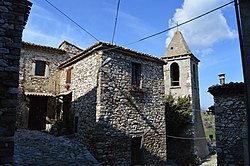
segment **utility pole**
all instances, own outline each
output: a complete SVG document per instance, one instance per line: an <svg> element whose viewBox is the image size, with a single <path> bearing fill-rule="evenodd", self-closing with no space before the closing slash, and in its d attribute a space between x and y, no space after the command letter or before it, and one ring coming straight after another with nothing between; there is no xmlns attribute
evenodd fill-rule
<svg viewBox="0 0 250 166"><path fill-rule="evenodd" d="M241 52L242 64L243 69L244 81L246 97L246 106L247 118L248 146L248 152L247 161L245 161L245 165L248 165L250 162L249 154L250 150L250 137L249 139L250 131L250 82L250 34L250 0L238 0L234 0L235 2L235 7L237 23L238 26L239 38Z"/></svg>

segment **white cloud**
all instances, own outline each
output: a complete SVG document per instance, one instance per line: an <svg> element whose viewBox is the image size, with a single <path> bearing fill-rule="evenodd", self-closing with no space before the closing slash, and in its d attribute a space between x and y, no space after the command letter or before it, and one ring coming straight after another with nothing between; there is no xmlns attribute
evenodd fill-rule
<svg viewBox="0 0 250 166"><path fill-rule="evenodd" d="M209 54L214 51L212 51L212 46L219 41L236 38L237 34L236 31L231 29L230 28L221 10L216 11L196 20L193 21L179 27L179 29L182 33L187 43L192 51L199 51L202 57ZM169 21L169 27L175 26L177 22L180 24L184 22L200 15L218 7L230 1L227 0L210 0L206 1L196 0L185 0L181 8L177 9L173 17ZM176 29L172 29L174 30L169 31L167 35L166 44L168 45Z"/></svg>

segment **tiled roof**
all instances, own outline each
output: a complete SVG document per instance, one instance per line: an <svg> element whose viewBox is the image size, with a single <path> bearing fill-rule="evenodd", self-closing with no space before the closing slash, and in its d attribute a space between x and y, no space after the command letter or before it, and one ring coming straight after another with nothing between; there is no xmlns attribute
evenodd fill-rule
<svg viewBox="0 0 250 166"><path fill-rule="evenodd" d="M132 49L127 48L106 42L98 42L87 48L82 52L75 56L71 58L59 65L59 69L62 68L66 67L76 62L77 62L85 57L90 53L94 51L100 51L98 50L107 51L117 51L125 53L127 55L129 55L135 57L146 59L152 61L154 61L160 63L165 64L165 61L157 57L144 53L132 50Z"/></svg>
<svg viewBox="0 0 250 166"><path fill-rule="evenodd" d="M83 49L69 42L64 40L59 46L59 48L65 43L68 45L70 45L77 48L78 49L83 51Z"/></svg>
<svg viewBox="0 0 250 166"><path fill-rule="evenodd" d="M65 54L66 52L66 51L61 49L48 46L44 46L37 44L26 42L23 41L22 43L22 47L33 48L47 51L52 52L56 52L61 54Z"/></svg>
<svg viewBox="0 0 250 166"><path fill-rule="evenodd" d="M208 88L208 92L215 96L218 96L226 94L238 94L243 93L245 92L244 83L240 82L241 83L237 83L229 82L231 83L220 85L214 85Z"/></svg>

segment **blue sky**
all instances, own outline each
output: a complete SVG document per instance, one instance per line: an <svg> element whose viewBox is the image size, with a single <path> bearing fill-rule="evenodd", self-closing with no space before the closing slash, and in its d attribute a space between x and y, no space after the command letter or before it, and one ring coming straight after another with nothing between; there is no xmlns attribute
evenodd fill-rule
<svg viewBox="0 0 250 166"><path fill-rule="evenodd" d="M199 19L179 27L183 34L186 41L194 55L200 59L199 70L200 95L202 108L207 108L213 104L212 96L207 91L208 87L218 83L218 73L226 73L226 82L242 82L243 80L240 53L234 7L232 4L224 8ZM228 0L207 0L206 2L199 0L177 0L173 1L161 0L121 0L116 32L114 43L118 45L122 45L136 41L144 37L161 31L179 23L179 24L190 19L231 1ZM97 41L90 36L52 7L44 0L30 0L33 4L29 18L23 34L23 40L30 42L48 46L57 47L65 40L70 42L82 48L86 48ZM118 0L49 0L52 3L98 39L102 41L111 42L117 4ZM138 43L126 46L126 47L159 57L163 56L167 46L176 28L160 35Z"/></svg>

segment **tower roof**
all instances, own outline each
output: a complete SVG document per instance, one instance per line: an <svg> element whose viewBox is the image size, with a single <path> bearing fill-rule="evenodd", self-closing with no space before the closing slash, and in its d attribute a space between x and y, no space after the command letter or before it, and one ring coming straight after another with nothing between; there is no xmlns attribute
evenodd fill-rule
<svg viewBox="0 0 250 166"><path fill-rule="evenodd" d="M191 52L182 34L178 29L174 34L174 35L171 41L168 46L167 50L164 55L164 57L169 57L182 55L191 54Z"/></svg>

